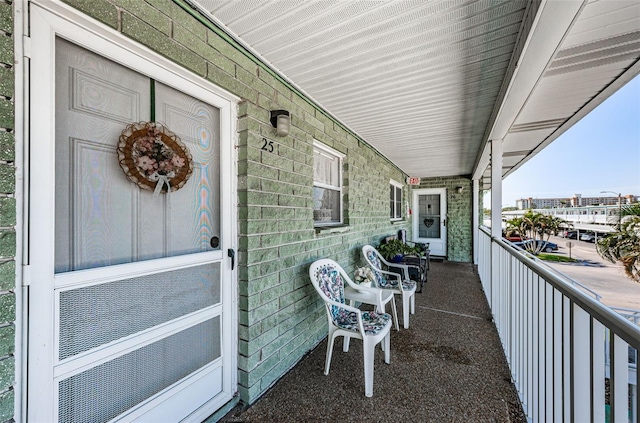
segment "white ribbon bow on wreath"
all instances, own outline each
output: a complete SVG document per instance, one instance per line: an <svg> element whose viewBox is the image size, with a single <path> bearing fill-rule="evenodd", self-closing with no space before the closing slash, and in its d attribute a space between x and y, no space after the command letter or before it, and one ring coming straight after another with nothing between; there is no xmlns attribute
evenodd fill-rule
<svg viewBox="0 0 640 423"><path fill-rule="evenodd" d="M164 186L166 183L167 191L168 195L171 191L171 186L168 178L173 178L175 175L174 171L166 175L162 175L157 172L155 172L148 178L153 181L157 181L154 191L153 196L156 197L161 193Z"/></svg>

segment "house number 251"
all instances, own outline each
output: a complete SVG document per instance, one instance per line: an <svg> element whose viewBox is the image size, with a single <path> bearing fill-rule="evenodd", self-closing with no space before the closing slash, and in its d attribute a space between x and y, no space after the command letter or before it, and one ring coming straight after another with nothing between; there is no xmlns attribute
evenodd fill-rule
<svg viewBox="0 0 640 423"><path fill-rule="evenodd" d="M261 149L265 151L267 151L271 153L274 151L274 145L272 140L267 140L266 138L262 138L262 140L263 144Z"/></svg>

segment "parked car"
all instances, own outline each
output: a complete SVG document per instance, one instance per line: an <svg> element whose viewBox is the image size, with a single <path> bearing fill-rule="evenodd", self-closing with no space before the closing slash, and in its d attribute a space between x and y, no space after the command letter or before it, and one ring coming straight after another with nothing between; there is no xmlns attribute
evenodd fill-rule
<svg viewBox="0 0 640 423"><path fill-rule="evenodd" d="M597 237L597 239L598 239L602 238L605 234L596 233L592 232L588 232L581 234L580 239L580 240L590 242L595 242Z"/></svg>
<svg viewBox="0 0 640 423"><path fill-rule="evenodd" d="M577 231L575 230L565 230L560 233L560 236L564 238L571 239L577 239Z"/></svg>
<svg viewBox="0 0 640 423"><path fill-rule="evenodd" d="M554 243L546 241L539 240L535 240L537 244L541 251L547 252L558 251L558 245ZM527 244L533 242L534 240L527 240L523 241L514 243L515 246L522 249L527 249Z"/></svg>
<svg viewBox="0 0 640 423"><path fill-rule="evenodd" d="M511 235L507 236L504 236L505 239L511 242L519 242L524 240L522 236L518 235Z"/></svg>

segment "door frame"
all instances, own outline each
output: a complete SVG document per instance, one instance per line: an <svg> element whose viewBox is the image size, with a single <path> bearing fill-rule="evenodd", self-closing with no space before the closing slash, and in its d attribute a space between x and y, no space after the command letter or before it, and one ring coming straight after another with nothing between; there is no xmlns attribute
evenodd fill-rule
<svg viewBox="0 0 640 423"><path fill-rule="evenodd" d="M419 189L414 189L412 193L412 205L414 212L412 222L412 238L413 242L426 242L433 243L433 241L424 241L427 240L432 240L432 238L421 238L418 236L419 232L419 195L429 195L438 194L441 196L440 207L440 215L442 216L441 225L441 238L443 245L443 254L441 255L433 252L432 250L431 254L437 256L442 256L447 257L448 251L448 241L447 226L448 222L447 215L447 188L423 188Z"/></svg>
<svg viewBox="0 0 640 423"><path fill-rule="evenodd" d="M25 56L30 61L24 70L25 92L34 93L25 97L25 128L28 135L25 139L25 166L29 180L52 181L47 184L26 184L26 198L38 199L39 203L54 204L54 169L53 158L55 134L55 37L59 36L91 51L168 85L220 109L220 187L227 187L220 195L221 222L237 222L237 154L235 148L238 97L193 74L167 59L68 6L51 0L37 0L31 2L30 12L31 34L25 34ZM53 213L49 210L27 206L25 213L24 240L28 263L26 267L23 284L29 286L29 294L25 303L25 310L38 310L37 315L51 315L51 320L44 324L27 312L24 319L29 335L22 340L22 358L30 371L22 386L23 405L27 403L29 398L38 398L45 410L43 415L34 414L34 408L21 407L28 419L36 421L49 414L56 415L54 396L56 392L53 375L55 343L54 335L57 322L53 319L56 295L53 288L34 289L40 284L55 282L53 263L54 248ZM237 249L237 226L222 223L221 228L221 278L223 345L223 397L216 397L188 417L195 420L203 420L231 399L237 390L237 266L233 271L225 249ZM198 262L206 253L199 253L184 261L179 256L165 259L168 268L187 266ZM78 286L82 283L80 273L100 271L89 269L65 278L60 286ZM107 280L127 274L126 265L107 270L104 275ZM133 276L145 274L143 265ZM33 140L49 140L39 144L37 149ZM37 75L29 72L30 68L37 69ZM39 264L34 265L34 258L38 258ZM29 162L38 164L29 167ZM37 243L33 234L38 234Z"/></svg>

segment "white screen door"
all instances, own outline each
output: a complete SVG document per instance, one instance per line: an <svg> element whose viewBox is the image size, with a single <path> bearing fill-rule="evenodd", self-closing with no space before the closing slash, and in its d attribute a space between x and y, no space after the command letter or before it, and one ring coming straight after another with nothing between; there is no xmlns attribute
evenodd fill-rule
<svg viewBox="0 0 640 423"><path fill-rule="evenodd" d="M28 419L32 421L103 422L114 420L166 422L204 418L231 398L235 390L235 326L232 283L234 276L226 250L233 248L232 209L222 204L231 197L230 178L230 136L222 127L228 128L230 104L211 94L204 94L191 83L92 35L34 7L32 13L33 43L31 102L44 102L31 110L30 266L33 276L30 292L28 379ZM180 137L193 157L193 174L181 190L156 196L128 181L118 163L116 148L120 134L128 124L155 118ZM51 117L42 122L35 108Z"/></svg>
<svg viewBox="0 0 640 423"><path fill-rule="evenodd" d="M430 254L433 256L441 256L446 257L447 253L446 207L446 189L418 189L413 191L413 242L429 243Z"/></svg>

